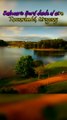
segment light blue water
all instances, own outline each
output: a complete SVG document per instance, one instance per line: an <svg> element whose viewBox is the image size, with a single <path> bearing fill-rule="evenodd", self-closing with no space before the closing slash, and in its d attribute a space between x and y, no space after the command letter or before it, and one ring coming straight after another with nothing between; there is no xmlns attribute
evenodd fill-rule
<svg viewBox="0 0 67 120"><path fill-rule="evenodd" d="M32 50L28 50L24 48L15 48L11 47L13 48L7 47L1 47L0 50L0 71L2 67L4 71L5 68L6 70L10 67L16 66L15 65L16 63L20 57L26 55L24 56L29 55L30 55L34 58L32 59L42 60L46 65L46 63L50 63L61 60L67 60L67 52L63 52L57 53L59 52L53 53L50 52L48 55L48 52L41 51L37 52L35 52Z"/></svg>

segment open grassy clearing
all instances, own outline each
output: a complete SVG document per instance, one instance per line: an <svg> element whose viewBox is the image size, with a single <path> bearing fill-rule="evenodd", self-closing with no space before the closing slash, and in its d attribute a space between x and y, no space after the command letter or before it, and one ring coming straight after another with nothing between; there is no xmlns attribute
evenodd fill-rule
<svg viewBox="0 0 67 120"><path fill-rule="evenodd" d="M47 70L48 69L51 69L57 67L67 67L67 60L63 60L65 61L60 61L49 64L46 65Z"/></svg>
<svg viewBox="0 0 67 120"><path fill-rule="evenodd" d="M63 60L65 61L60 61L49 64L48 64L45 66L44 67L45 72L44 77L48 77L52 76L66 72L65 73L67 72L67 60Z"/></svg>

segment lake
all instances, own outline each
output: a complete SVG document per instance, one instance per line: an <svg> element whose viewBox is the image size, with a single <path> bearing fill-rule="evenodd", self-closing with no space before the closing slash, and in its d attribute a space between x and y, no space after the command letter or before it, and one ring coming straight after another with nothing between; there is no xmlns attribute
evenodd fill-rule
<svg viewBox="0 0 67 120"><path fill-rule="evenodd" d="M19 59L21 56L27 55L31 55L33 58L33 59L37 60L41 60L45 63L44 64L52 63L56 61L63 60L67 60L67 52L54 52L56 51L52 52L38 51L31 50L23 48L19 48L15 47L17 48L9 47L0 47L0 75L3 75L1 76L8 74L9 76L9 74L13 68L14 68L16 63Z"/></svg>

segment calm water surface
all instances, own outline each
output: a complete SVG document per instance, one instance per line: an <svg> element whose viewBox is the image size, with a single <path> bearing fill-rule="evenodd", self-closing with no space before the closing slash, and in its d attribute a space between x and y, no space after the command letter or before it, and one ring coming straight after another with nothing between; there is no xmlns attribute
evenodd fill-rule
<svg viewBox="0 0 67 120"><path fill-rule="evenodd" d="M50 52L38 51L28 50L24 48L15 48L5 47L1 47L0 50L0 73L3 72L7 73L5 72L9 71L9 67L11 70L13 68L20 57L26 55L30 55L34 58L32 59L38 60L42 60L45 64L50 63L61 60L67 60L67 52Z"/></svg>

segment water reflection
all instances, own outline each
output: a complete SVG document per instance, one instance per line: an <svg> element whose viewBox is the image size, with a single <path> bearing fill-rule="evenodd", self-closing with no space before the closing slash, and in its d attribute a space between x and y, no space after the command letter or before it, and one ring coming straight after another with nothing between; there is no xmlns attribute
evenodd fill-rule
<svg viewBox="0 0 67 120"><path fill-rule="evenodd" d="M65 51L60 51L62 52L58 51L36 51L35 49L34 54L34 55L39 57L37 58L41 60L46 64L46 63L50 63L60 60L67 60L67 52Z"/></svg>
<svg viewBox="0 0 67 120"><path fill-rule="evenodd" d="M34 54L36 54L36 55L41 57L45 56L49 56L52 57L50 56L54 57L52 56L57 57L64 57L65 55L66 53L67 55L67 52L65 51L60 51L62 52L58 51L40 51L34 50Z"/></svg>
<svg viewBox="0 0 67 120"><path fill-rule="evenodd" d="M8 74L9 74L9 71L14 68L16 63L21 56L26 55L30 55L34 58L32 59L41 60L42 60L45 64L54 62L60 60L67 60L67 52L55 52L51 51L53 52L48 51L50 52L40 51L35 51L31 50L27 49L29 50L22 48L15 48L5 47L1 47L0 50L0 75L3 74L1 75Z"/></svg>

